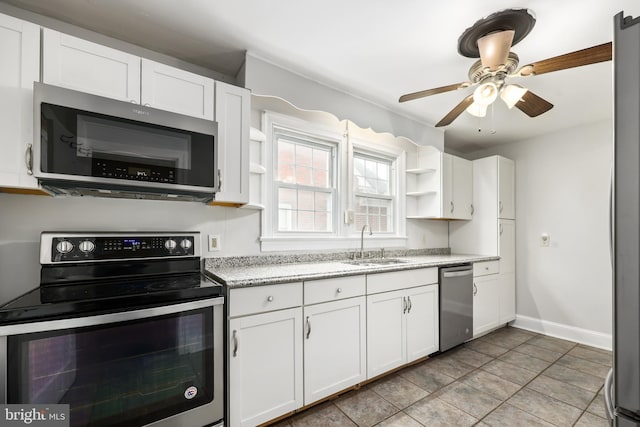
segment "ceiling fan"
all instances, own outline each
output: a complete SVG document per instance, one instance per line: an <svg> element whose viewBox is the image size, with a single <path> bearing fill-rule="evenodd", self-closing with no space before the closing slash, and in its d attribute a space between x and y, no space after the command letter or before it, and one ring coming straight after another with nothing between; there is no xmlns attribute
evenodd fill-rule
<svg viewBox="0 0 640 427"><path fill-rule="evenodd" d="M612 46L611 42L576 51L525 65L518 69L519 57L509 49L524 38L531 30L535 24L535 17L529 9L507 9L490 15L478 21L461 35L458 41L458 52L465 57L479 58L468 71L469 81L407 94L400 97L398 102L404 102L424 97L474 86L478 86L471 95L467 96L434 126L438 127L450 125L465 110L476 117L485 117L487 108L499 97L507 104L509 110L515 106L530 117L535 117L546 112L552 108L552 104L525 88L517 84L508 84L506 79L517 76L525 77L612 60Z"/></svg>

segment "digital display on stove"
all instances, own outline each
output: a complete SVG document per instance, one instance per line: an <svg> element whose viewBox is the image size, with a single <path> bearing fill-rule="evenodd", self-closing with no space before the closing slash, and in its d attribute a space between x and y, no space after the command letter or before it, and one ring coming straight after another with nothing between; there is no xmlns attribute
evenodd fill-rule
<svg viewBox="0 0 640 427"><path fill-rule="evenodd" d="M123 243L125 247L130 246L136 246L134 247L140 246L141 242L140 240L136 239L123 239Z"/></svg>

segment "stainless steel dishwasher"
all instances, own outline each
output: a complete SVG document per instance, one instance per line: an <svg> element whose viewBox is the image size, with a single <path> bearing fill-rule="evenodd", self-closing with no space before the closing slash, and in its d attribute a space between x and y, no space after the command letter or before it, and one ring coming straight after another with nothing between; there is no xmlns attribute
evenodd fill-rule
<svg viewBox="0 0 640 427"><path fill-rule="evenodd" d="M473 272L471 263L451 267L439 268L439 286L440 334L440 351L442 352L454 347L472 338L473 330Z"/></svg>

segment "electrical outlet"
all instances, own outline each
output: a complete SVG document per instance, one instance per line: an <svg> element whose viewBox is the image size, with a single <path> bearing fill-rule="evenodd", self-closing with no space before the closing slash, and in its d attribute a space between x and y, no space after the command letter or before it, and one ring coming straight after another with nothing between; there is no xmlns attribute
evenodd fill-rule
<svg viewBox="0 0 640 427"><path fill-rule="evenodd" d="M550 237L548 233L542 233L540 242L542 247L549 247L550 241Z"/></svg>
<svg viewBox="0 0 640 427"><path fill-rule="evenodd" d="M218 235L210 235L212 234L208 235L208 250L209 252L213 252L220 251L221 249L221 245L220 236Z"/></svg>
<svg viewBox="0 0 640 427"><path fill-rule="evenodd" d="M352 224L354 221L354 211L350 209L349 209L344 212L344 220L345 224Z"/></svg>

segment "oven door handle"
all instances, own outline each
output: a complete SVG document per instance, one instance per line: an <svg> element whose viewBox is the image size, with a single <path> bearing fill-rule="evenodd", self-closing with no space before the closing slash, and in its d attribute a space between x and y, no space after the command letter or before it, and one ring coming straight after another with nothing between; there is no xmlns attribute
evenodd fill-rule
<svg viewBox="0 0 640 427"><path fill-rule="evenodd" d="M233 330L233 357L237 357L238 348L238 344L237 331L235 330Z"/></svg>

